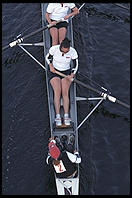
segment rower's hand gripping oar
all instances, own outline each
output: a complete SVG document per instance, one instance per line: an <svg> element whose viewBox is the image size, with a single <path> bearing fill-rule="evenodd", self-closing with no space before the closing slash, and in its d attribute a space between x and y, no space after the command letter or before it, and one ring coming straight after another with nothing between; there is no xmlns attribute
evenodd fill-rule
<svg viewBox="0 0 132 198"><path fill-rule="evenodd" d="M102 96L103 96L104 99L107 99L111 101L111 102L115 102L119 104L120 104L125 107L130 108L130 106L126 104L123 102L122 102L114 97L102 92L101 92L98 90L94 88L89 85L87 85L84 83L76 79L72 78L67 78L72 81L73 81L78 84L83 86L84 87L89 89L97 93ZM21 48L33 59L45 70L48 70L35 58L24 48L22 48L24 47L20 45L22 44L18 44L19 47ZM55 73L63 77L67 77L67 76L60 72L55 70Z"/></svg>
<svg viewBox="0 0 132 198"><path fill-rule="evenodd" d="M131 106L125 103L110 95L100 91L95 88L91 87L90 85L86 85L86 84L74 78L67 78L72 81L73 81L78 84L83 86L84 87L89 89L97 93L103 97L104 99L108 99L110 101L114 103L117 103L127 108L131 108L129 107ZM63 77L67 77L67 76L60 72L56 71L55 72L55 73Z"/></svg>
<svg viewBox="0 0 132 198"><path fill-rule="evenodd" d="M16 45L21 43L21 41L22 43L24 39L25 41L25 39L30 37L36 34L49 28L55 25L53 24L48 24L48 25L37 30L25 36L14 41L10 43L4 47L3 46L2 51L7 49L7 48L16 46ZM63 19L58 20L56 23L56 24L63 21L65 19L61 18Z"/></svg>
<svg viewBox="0 0 132 198"><path fill-rule="evenodd" d="M2 51L7 49L7 48L16 46L16 45L21 43L22 41L23 43L23 40L32 36L36 34L49 28L55 25L53 24L48 24L48 25L37 30L25 36L14 41L10 43L4 47L3 46ZM56 24L61 22L64 21L64 18L61 19L56 22ZM84 2L81 7L80 5L79 11L81 8L82 10L82 8L85 4ZM72 18L75 16L70 17Z"/></svg>

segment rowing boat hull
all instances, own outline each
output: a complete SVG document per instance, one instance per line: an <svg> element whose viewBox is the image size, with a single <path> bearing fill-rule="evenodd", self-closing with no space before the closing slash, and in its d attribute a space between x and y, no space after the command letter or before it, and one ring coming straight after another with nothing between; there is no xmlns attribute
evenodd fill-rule
<svg viewBox="0 0 132 198"><path fill-rule="evenodd" d="M79 193L79 177L75 178L69 179L61 179L57 178L56 180L56 184L58 193L58 195L78 195Z"/></svg>
<svg viewBox="0 0 132 198"><path fill-rule="evenodd" d="M50 124L51 136L58 136L60 139L62 135L66 135L69 139L70 134L74 134L75 136L75 150L78 150L78 130L76 130L77 126L77 116L76 97L76 84L74 83L71 84L69 98L70 96L70 115L72 122L71 126L69 127L65 127L65 126L58 128L56 128L54 123L55 115L54 108L53 95L53 91L51 86L49 82L47 71L46 72L46 82L47 86L48 102L49 110ZM55 177L57 190L57 194L60 195L70 194L74 195L78 195L79 193L79 165L77 165L78 175L74 178L69 179L65 178L61 179L56 177L56 174ZM51 43L50 35L48 30L45 31L43 31L44 51L44 55L45 57L48 52L50 47L51 47L50 43ZM71 44L73 48L74 46L73 39L72 20L71 18L67 31L67 37L71 40ZM47 25L46 22L45 16L46 10L48 4L47 3L43 3L41 4L42 14L42 25L43 27ZM61 106L61 114L63 117L63 106ZM48 70L48 65L45 59L45 66Z"/></svg>

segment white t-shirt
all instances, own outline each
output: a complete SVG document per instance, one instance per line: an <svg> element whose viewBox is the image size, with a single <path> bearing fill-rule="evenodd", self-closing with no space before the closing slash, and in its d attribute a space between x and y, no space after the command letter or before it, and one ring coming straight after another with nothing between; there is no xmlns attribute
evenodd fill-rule
<svg viewBox="0 0 132 198"><path fill-rule="evenodd" d="M49 3L46 12L47 10L47 13L51 14L49 15L50 19L58 21L59 20L63 18L67 15L69 9L73 9L75 6L75 4L73 3L63 3L63 7L62 8L61 3ZM68 23L68 20L64 20L67 21Z"/></svg>
<svg viewBox="0 0 132 198"><path fill-rule="evenodd" d="M50 53L53 57L53 64L54 68L60 71L64 71L70 69L70 64L71 60L79 58L78 57L78 55L76 51L73 47L70 47L69 51L65 54L63 55L65 56L62 56L62 52L60 50L60 45L54 45L56 46L52 46L49 50L49 52L46 56L47 63L49 64L48 59L49 58L47 58Z"/></svg>
<svg viewBox="0 0 132 198"><path fill-rule="evenodd" d="M68 157L72 163L81 163L81 157L78 156L78 158L76 154L79 154L77 151L73 154L67 151L66 152Z"/></svg>

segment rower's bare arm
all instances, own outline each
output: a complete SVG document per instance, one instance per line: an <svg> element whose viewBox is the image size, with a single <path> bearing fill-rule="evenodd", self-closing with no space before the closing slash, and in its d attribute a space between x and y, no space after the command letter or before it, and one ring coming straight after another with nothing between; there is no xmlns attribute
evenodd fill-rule
<svg viewBox="0 0 132 198"><path fill-rule="evenodd" d="M69 18L78 14L79 14L79 10L76 6L75 8L73 8L71 13L67 14L64 18L65 20Z"/></svg>
<svg viewBox="0 0 132 198"><path fill-rule="evenodd" d="M50 14L46 12L45 17L48 23L50 24L51 22L49 15Z"/></svg>
<svg viewBox="0 0 132 198"><path fill-rule="evenodd" d="M52 63L49 63L50 71L54 73L55 73L55 68L54 68Z"/></svg>
<svg viewBox="0 0 132 198"><path fill-rule="evenodd" d="M56 25L56 21L51 21L50 16L49 18L49 13L46 12L45 17L47 21L49 24L52 24Z"/></svg>

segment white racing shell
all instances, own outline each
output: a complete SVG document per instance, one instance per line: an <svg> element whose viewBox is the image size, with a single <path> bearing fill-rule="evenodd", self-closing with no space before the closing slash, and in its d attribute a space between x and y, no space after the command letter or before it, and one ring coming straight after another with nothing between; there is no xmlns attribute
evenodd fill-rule
<svg viewBox="0 0 132 198"><path fill-rule="evenodd" d="M79 179L78 177L76 178L66 179L62 179L56 178L56 183L58 194L59 195L64 195L66 194L69 195L67 194L72 195L78 195L79 193Z"/></svg>

